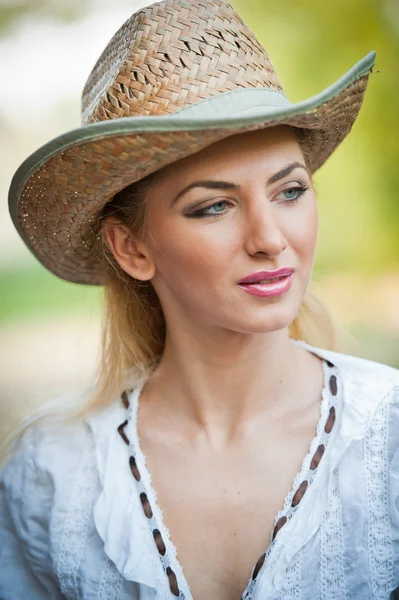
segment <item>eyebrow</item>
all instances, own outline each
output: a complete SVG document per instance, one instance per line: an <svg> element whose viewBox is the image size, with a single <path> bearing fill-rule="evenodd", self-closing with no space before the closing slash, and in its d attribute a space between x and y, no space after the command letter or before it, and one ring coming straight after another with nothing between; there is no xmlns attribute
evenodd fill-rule
<svg viewBox="0 0 399 600"><path fill-rule="evenodd" d="M212 180L202 180L193 182L181 190L173 200L171 204L172 208L180 198L190 190L197 187L207 189L235 190L239 190L240 186L231 182ZM309 171L306 166L299 162L293 162L274 174L268 179L267 184L268 185L272 184L288 175L296 168L302 168L310 175Z"/></svg>

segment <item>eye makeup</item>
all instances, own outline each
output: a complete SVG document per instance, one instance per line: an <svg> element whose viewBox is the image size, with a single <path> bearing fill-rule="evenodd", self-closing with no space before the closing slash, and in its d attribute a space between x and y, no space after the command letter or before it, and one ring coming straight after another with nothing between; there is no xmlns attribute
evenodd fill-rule
<svg viewBox="0 0 399 600"><path fill-rule="evenodd" d="M220 200L210 205L185 215L188 218L201 218L218 216L220 214L225 214L226 211L218 211L213 213L209 212L209 210L219 205L223 204L227 204L230 202L227 200ZM299 184L301 185L292 186L278 193L277 196L284 194L288 192L293 192L297 195L291 198L285 198L284 202L293 204L297 202L304 193L310 189L310 186Z"/></svg>

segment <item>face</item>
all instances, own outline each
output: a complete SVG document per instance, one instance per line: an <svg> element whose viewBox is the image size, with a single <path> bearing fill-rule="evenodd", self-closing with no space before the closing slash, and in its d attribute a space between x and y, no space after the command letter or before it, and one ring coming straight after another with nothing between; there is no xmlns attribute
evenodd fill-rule
<svg viewBox="0 0 399 600"><path fill-rule="evenodd" d="M160 299L167 323L185 321L198 327L217 327L243 333L263 333L288 327L298 312L311 276L317 237L318 219L315 192L299 145L290 128L281 126L230 137L163 169L148 198L149 233L141 248L148 261L142 263L141 273L130 271L133 276L150 279ZM239 285L240 280L253 273L289 267L294 270L289 289L277 295L255 295Z"/></svg>

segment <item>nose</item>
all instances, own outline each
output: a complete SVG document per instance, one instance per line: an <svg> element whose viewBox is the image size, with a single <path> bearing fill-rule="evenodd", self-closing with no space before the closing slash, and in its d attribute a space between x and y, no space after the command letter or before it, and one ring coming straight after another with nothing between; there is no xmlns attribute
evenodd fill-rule
<svg viewBox="0 0 399 600"><path fill-rule="evenodd" d="M282 230L281 224L276 213L271 205L264 199L260 208L258 203L256 210L251 210L251 214L247 213L246 217L247 223L245 240L246 250L250 255L263 254L270 256L278 256L288 246L288 242Z"/></svg>

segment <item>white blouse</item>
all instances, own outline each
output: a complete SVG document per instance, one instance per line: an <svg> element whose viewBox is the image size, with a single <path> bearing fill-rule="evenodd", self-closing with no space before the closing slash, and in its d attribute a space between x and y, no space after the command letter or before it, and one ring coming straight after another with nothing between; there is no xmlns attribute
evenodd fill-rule
<svg viewBox="0 0 399 600"><path fill-rule="evenodd" d="M29 428L15 454L10 456L1 475L0 501L0 600L82 599L87 600L167 599L194 600L169 533L165 525L137 434L137 414L141 387L136 387L100 411L91 413L79 422L48 426L38 422ZM267 548L253 568L241 600L389 600L391 592L399 586L399 370L374 362L313 347L302 341L296 342L323 359L325 379L317 431L283 506L275 519L275 528Z"/></svg>

